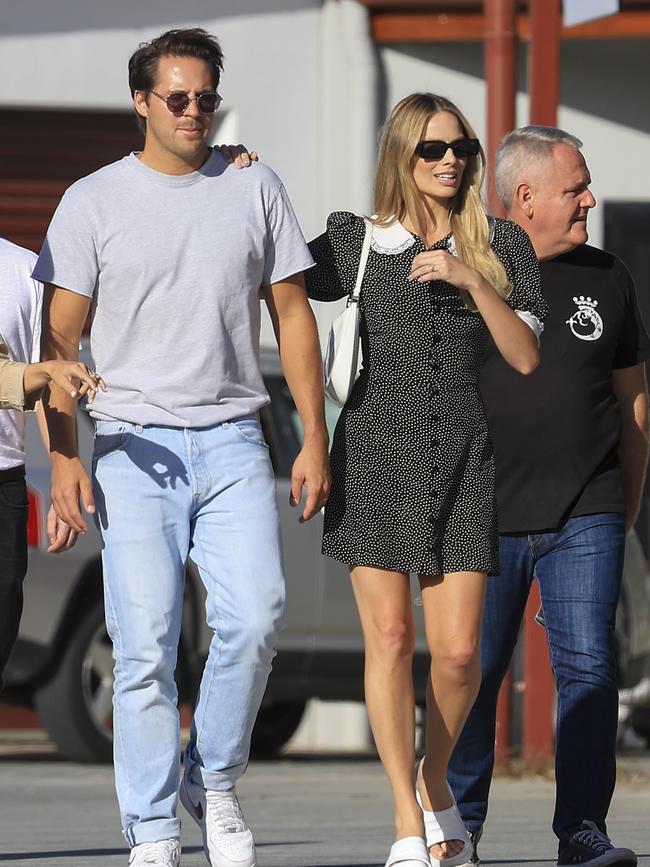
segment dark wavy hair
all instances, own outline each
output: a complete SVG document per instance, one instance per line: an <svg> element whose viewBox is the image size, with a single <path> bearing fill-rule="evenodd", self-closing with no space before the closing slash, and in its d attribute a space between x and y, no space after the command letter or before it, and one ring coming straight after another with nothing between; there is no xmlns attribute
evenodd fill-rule
<svg viewBox="0 0 650 867"><path fill-rule="evenodd" d="M129 76L129 85L132 97L139 91L147 92L153 89L157 75L159 59L163 57L195 57L207 62L211 69L214 89L217 89L223 67L223 53L217 39L202 28L170 30L151 40L141 44L131 57L128 64ZM136 120L142 132L146 132L146 120L136 113Z"/></svg>

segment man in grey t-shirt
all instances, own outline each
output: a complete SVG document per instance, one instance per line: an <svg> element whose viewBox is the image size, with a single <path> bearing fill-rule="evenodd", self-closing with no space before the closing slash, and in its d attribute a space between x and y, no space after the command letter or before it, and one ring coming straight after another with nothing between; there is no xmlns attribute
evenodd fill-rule
<svg viewBox="0 0 650 867"><path fill-rule="evenodd" d="M273 474L257 413L268 400L258 366L260 291L267 302L278 340L283 368L305 430L304 445L292 469L292 496L297 504L306 485L308 495L301 521L316 515L327 497L329 479L320 356L315 323L306 298L301 272L313 263L280 180L264 165L240 173L206 145L215 109L222 57L217 41L202 30L169 31L136 51L128 66L135 111L145 130L145 148L73 184L59 204L34 273L45 284L44 349L49 357L74 358L90 304L95 305L90 348L109 388L92 405L96 428L92 484L76 453L73 400L54 387L45 403L51 441L53 504L75 534L86 529L79 502L96 520L102 536L106 618L115 653L114 733L116 786L131 865L178 866L180 825L177 815L179 730L174 672L181 620L184 566L190 553L207 589L207 619L214 634L195 711L180 792L182 802L201 827L208 861L215 867L253 867L256 863L254 843L233 789L247 762L252 727L263 695L284 610L284 590Z"/></svg>

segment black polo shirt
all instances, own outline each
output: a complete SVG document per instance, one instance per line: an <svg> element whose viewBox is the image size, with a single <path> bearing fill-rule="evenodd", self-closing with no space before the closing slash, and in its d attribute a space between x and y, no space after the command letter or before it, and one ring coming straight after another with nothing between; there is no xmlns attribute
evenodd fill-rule
<svg viewBox="0 0 650 867"><path fill-rule="evenodd" d="M568 517L607 512L626 512L617 454L620 434L620 417L612 386L612 369L631 367L650 358L650 341L640 315L633 279L624 265L613 255L585 245L550 261L540 262L543 292L550 308L541 339L541 362L533 375L523 377L506 364L492 343L489 347L481 373L481 388L495 450L499 528L500 533L533 532L557 529Z"/></svg>

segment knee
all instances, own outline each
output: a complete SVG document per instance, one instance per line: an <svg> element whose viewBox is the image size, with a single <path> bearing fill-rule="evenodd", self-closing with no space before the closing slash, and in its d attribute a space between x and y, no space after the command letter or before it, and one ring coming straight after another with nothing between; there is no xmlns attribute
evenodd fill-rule
<svg viewBox="0 0 650 867"><path fill-rule="evenodd" d="M410 624L399 618L386 618L374 623L371 633L366 635L366 651L368 655L376 658L389 665L396 665L404 661L410 662L413 655L415 643L414 629Z"/></svg>
<svg viewBox="0 0 650 867"><path fill-rule="evenodd" d="M274 604L256 608L249 611L245 619L240 621L236 627L236 636L232 636L232 642L240 647L242 653L260 659L274 655L280 632L284 625L285 612L284 599L278 599Z"/></svg>
<svg viewBox="0 0 650 867"><path fill-rule="evenodd" d="M618 695L616 664L615 656L606 655L600 656L587 653L575 656L571 661L566 660L554 660L553 666L556 678L558 691L563 694L567 690L584 694L594 692L610 693Z"/></svg>
<svg viewBox="0 0 650 867"><path fill-rule="evenodd" d="M436 672L459 686L463 686L475 682L480 676L480 647L477 641L472 638L456 638L453 642L449 642L447 646L438 648L432 651L432 666Z"/></svg>
<svg viewBox="0 0 650 867"><path fill-rule="evenodd" d="M115 663L114 667L115 695L122 695L127 693L152 691L170 697L176 696L176 688L174 674L177 658L176 649L169 646L151 644L150 646L136 648L115 646L114 653Z"/></svg>

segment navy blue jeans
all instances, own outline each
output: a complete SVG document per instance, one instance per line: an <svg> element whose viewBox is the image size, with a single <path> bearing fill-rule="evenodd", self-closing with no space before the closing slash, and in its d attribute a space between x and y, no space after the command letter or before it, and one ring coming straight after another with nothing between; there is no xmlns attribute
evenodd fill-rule
<svg viewBox="0 0 650 867"><path fill-rule="evenodd" d="M605 832L605 822L615 783L615 755L618 695L616 677L614 629L623 565L625 539L624 514L607 513L569 519L558 531L500 536L501 575L488 578L482 641L482 686L449 764L448 778L468 830L476 831L485 821L494 762L496 710L499 690L513 653L532 581L538 579L558 698L556 741L556 804L553 829L563 843L585 818L594 822Z"/></svg>

